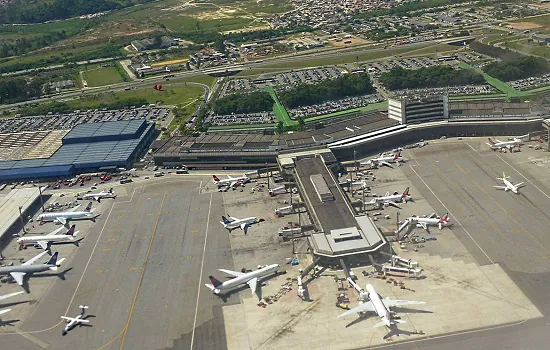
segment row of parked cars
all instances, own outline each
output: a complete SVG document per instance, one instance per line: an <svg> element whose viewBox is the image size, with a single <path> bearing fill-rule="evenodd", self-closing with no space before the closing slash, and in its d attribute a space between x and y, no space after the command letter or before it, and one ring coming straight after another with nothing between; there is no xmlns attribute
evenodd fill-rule
<svg viewBox="0 0 550 350"><path fill-rule="evenodd" d="M204 120L214 126L221 126L234 125L245 124L249 125L256 124L261 124L274 123L276 120L275 116L273 112L260 112L262 113L242 114L220 115L210 115Z"/></svg>
<svg viewBox="0 0 550 350"><path fill-rule="evenodd" d="M476 95L496 93L498 92L495 88L488 84L481 85L475 85L455 86L432 88L406 89L392 91L390 95L393 97L399 97L413 95L435 95L448 94L449 96Z"/></svg>
<svg viewBox="0 0 550 350"><path fill-rule="evenodd" d="M383 98L377 94L352 97L333 101L328 101L318 104L300 107L298 108L289 110L289 114L294 118L301 117L307 118L310 117L323 115L349 109L364 107L370 104L379 102L383 100Z"/></svg>
<svg viewBox="0 0 550 350"><path fill-rule="evenodd" d="M550 85L550 73L544 75L536 77L531 77L527 78L509 82L511 86L518 90L528 90L536 88Z"/></svg>

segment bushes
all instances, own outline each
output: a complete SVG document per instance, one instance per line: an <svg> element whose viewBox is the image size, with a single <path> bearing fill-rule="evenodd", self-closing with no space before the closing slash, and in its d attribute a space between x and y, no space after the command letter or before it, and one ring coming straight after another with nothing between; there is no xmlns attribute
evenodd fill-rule
<svg viewBox="0 0 550 350"><path fill-rule="evenodd" d="M526 78L529 77L542 75L550 72L550 68L546 60L540 57L526 56L510 61L494 62L484 67L483 69L487 74L504 81L508 81Z"/></svg>
<svg viewBox="0 0 550 350"><path fill-rule="evenodd" d="M394 68L391 71L383 73L380 78L380 83L390 90L411 89L429 87L439 87L463 85L484 83L485 81L482 75L473 71L467 70L456 70L447 66L433 66L435 67L422 68L418 70L407 70L400 67Z"/></svg>

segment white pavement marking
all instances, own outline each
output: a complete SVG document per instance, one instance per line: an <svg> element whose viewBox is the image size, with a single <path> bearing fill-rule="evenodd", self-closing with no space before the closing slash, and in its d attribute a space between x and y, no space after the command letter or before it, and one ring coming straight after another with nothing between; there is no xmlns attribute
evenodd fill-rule
<svg viewBox="0 0 550 350"><path fill-rule="evenodd" d="M508 162L501 157L501 156L497 154L498 159L499 158L511 168L528 182L545 196L549 199L550 199L550 196L542 190L532 182L519 171L513 166Z"/></svg>
<svg viewBox="0 0 550 350"><path fill-rule="evenodd" d="M411 169L417 176L420 180L441 204L446 210L462 228L475 244L479 249L488 259L491 263L492 264L494 264L494 262L488 255L475 240L469 232L459 221L451 212L447 207L435 193L422 178L416 171L413 167L415 166L411 164Z"/></svg>
<svg viewBox="0 0 550 350"><path fill-rule="evenodd" d="M200 295L202 280L203 271L205 254L206 248L209 225L213 195L211 192L211 195L208 212L206 227L204 243L201 262L201 266L199 276L199 281L198 285L196 305L193 325L191 341L190 349L193 349L195 329L196 326Z"/></svg>

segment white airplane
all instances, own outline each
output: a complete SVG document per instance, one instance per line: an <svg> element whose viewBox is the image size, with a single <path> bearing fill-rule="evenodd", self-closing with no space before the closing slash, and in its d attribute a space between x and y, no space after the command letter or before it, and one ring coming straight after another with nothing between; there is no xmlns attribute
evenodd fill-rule
<svg viewBox="0 0 550 350"><path fill-rule="evenodd" d="M451 226L448 212L446 214L439 218L435 217L420 217L414 216L407 219L412 223L427 230L429 226L438 226L440 230L444 227Z"/></svg>
<svg viewBox="0 0 550 350"><path fill-rule="evenodd" d="M213 276L208 276L212 284L205 284L208 288L212 290L214 294L218 295L222 292L235 288L243 284L247 284L254 295L256 293L258 280L267 275L277 272L280 266L277 264L271 264L273 265L268 265L260 269L253 271L244 273L240 272L223 269L219 269L219 271L232 275L234 278L224 282L221 282Z"/></svg>
<svg viewBox="0 0 550 350"><path fill-rule="evenodd" d="M233 230L237 228L239 228L243 230L246 236L248 227L256 223L265 221L263 219L259 219L256 217L250 217L242 219L235 218L228 215L229 219L224 216L222 216L222 221L219 222L227 229L231 232Z"/></svg>
<svg viewBox="0 0 550 350"><path fill-rule="evenodd" d="M406 323L405 321L393 319L391 316L390 307L418 304L425 304L425 302L417 301L399 300L395 300L388 298L382 299L371 284L367 284L366 289L369 301L361 304L356 307L349 310L338 316L341 317L356 313L372 312L376 312L379 317L382 320L373 326L376 327L385 326L389 328L396 323Z"/></svg>
<svg viewBox="0 0 550 350"><path fill-rule="evenodd" d="M95 222L95 218L100 215L94 215L93 212L96 208L92 209L92 202L89 202L84 211L77 211L75 210L81 206L79 205L65 212L43 213L38 216L37 219L41 224L47 221L52 221L60 223L66 225L67 221L71 220L80 219L89 219Z"/></svg>
<svg viewBox="0 0 550 350"><path fill-rule="evenodd" d="M19 291L21 292L17 292L4 295L0 296L0 301L4 300L17 295L24 293L24 291ZM10 309L5 309L0 311L0 315L4 314L12 310Z"/></svg>
<svg viewBox="0 0 550 350"><path fill-rule="evenodd" d="M361 162L360 165L379 166L383 165L391 167L391 163L395 163L403 160L400 151L399 151L393 155L383 156L385 155L381 154L380 157L371 159L365 162Z"/></svg>
<svg viewBox="0 0 550 350"><path fill-rule="evenodd" d="M27 236L18 238L17 241L20 245L20 249L25 246L33 244L33 245L38 246L45 250L49 250L51 243L60 243L69 242L74 244L78 246L78 244L81 239L77 240L76 235L80 232L78 231L75 232L75 225L72 225L70 229L66 233L62 235L57 235L58 232L64 228L64 226L58 229L47 235L41 236Z"/></svg>
<svg viewBox="0 0 550 350"><path fill-rule="evenodd" d="M113 188L111 188L107 191L102 191L98 193L91 193L87 194L82 197L85 200L94 200L98 201L99 204L102 198L116 198L117 195L113 192Z"/></svg>
<svg viewBox="0 0 550 350"><path fill-rule="evenodd" d="M493 187L498 189L502 189L506 191L511 191L516 194L518 194L518 189L523 186L524 186L524 183L522 182L515 184L511 183L508 179L511 177L505 175L504 171L503 174L502 178L497 178L498 180L502 180L505 186L493 186Z"/></svg>
<svg viewBox="0 0 550 350"><path fill-rule="evenodd" d="M69 324L67 324L62 331L62 335L64 336L65 335L73 328L78 324L85 323L89 323L89 321L84 319L83 319L85 312L86 309L88 309L88 306L84 305L80 305L81 311L79 315L74 318L63 316L60 317L65 320Z"/></svg>
<svg viewBox="0 0 550 350"><path fill-rule="evenodd" d="M65 259L64 258L57 261L58 252L54 253L54 255L49 259L47 263L41 264L33 265L36 261L49 252L45 251L31 259L21 265L15 266L8 266L0 267L0 274L10 274L17 283L23 287L24 277L27 273L32 274L38 272L42 272L50 270L55 271L59 270L57 269Z"/></svg>
<svg viewBox="0 0 550 350"><path fill-rule="evenodd" d="M232 188L240 185L244 185L246 183L250 181L250 180L251 179L244 175L239 177L234 177L228 176L228 178L226 179L220 179L215 175L213 175L213 181L218 187L227 186L231 187Z"/></svg>
<svg viewBox="0 0 550 350"><path fill-rule="evenodd" d="M508 141L501 141L497 139L494 139L488 138L489 142L485 144L487 144L493 150L495 150L503 148L507 148L510 150L515 147L520 147L523 143L522 138L529 136L527 135L529 134L518 137L514 137L512 140Z"/></svg>
<svg viewBox="0 0 550 350"><path fill-rule="evenodd" d="M369 203L369 204L376 205L375 204L380 206L381 205L387 206L391 205L396 207L399 208L399 207L396 202L405 202L412 199L412 198L409 192L409 187L407 187L405 191L401 194L400 195L397 191L392 195L390 195L389 191L384 195L386 196L377 197L373 198Z"/></svg>

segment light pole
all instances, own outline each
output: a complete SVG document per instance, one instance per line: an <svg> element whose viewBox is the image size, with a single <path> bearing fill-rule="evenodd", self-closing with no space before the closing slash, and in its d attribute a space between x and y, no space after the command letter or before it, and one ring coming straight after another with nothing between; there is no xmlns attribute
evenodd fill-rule
<svg viewBox="0 0 550 350"><path fill-rule="evenodd" d="M44 207L44 203L42 195L42 188L40 185L38 186L39 190L41 203L42 211L43 212L45 211Z"/></svg>
<svg viewBox="0 0 550 350"><path fill-rule="evenodd" d="M19 206L19 214L20 214L19 216L23 232L24 233L26 234L26 230L25 229L23 216L22 211L22 206Z"/></svg>

